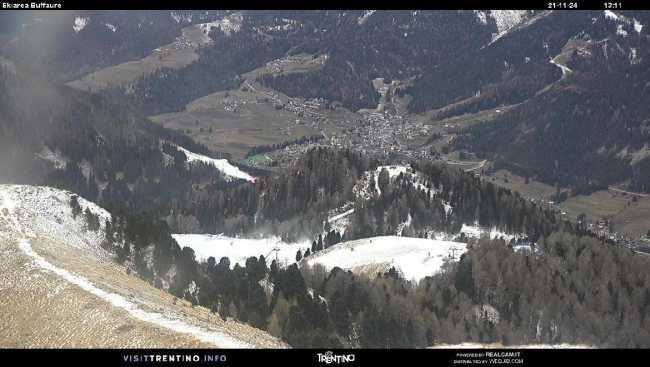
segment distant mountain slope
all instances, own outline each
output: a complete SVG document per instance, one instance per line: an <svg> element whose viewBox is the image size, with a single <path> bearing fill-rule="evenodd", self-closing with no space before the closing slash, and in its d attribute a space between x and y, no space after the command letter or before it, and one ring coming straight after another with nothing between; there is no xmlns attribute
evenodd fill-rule
<svg viewBox="0 0 650 367"><path fill-rule="evenodd" d="M164 129L148 120L128 105L126 101L94 96L63 86L57 86L29 75L14 65L8 64L0 67L0 182L7 183L47 184L71 190L107 206L130 210L157 210L164 204L177 197L181 193L191 191L192 184L209 182L226 184L224 174L213 166L199 162L187 163L187 157L175 147L180 146L207 159L217 158L204 147L176 132ZM223 160L220 165L246 178L244 172L228 164Z"/></svg>
<svg viewBox="0 0 650 367"><path fill-rule="evenodd" d="M180 33L181 28L194 23L207 22L218 18L222 12L215 11L69 11L44 13L36 11L3 11L0 32L5 34L9 40L5 45L0 44L0 53L34 71L61 80L71 80L99 68L116 64L144 56L157 47L172 42Z"/></svg>
<svg viewBox="0 0 650 367"><path fill-rule="evenodd" d="M557 55L551 61L562 66L563 77L522 104L511 109L493 121L472 128L457 141L457 147L475 150L482 156L496 160L499 164L527 176L536 176L547 182L574 186L578 192L605 187L610 184L625 183L633 190L646 191L650 190L650 148L648 144L650 137L648 100L650 91L647 84L650 80L648 49L649 38L644 24L650 21L647 12L635 12L620 14L601 12L593 15L587 27L559 46Z"/></svg>
<svg viewBox="0 0 650 367"><path fill-rule="evenodd" d="M500 20L499 28L493 15L482 20L475 12L437 11L329 11L241 11L241 25L234 32L224 32L216 26L209 32L214 44L201 50L199 61L181 70L163 70L149 77L143 78L127 90L130 98L142 104L146 111L158 113L176 111L192 100L219 90L237 88L240 81L238 76L278 59L293 55L308 54L324 59L322 67L302 72L272 73L260 77L259 81L288 95L337 101L352 110L376 106L378 96L371 83L373 79L380 77L403 80L416 76L431 67L452 61L489 43L496 34L516 24L518 20ZM181 85L192 86L185 89ZM169 92L171 86L175 93Z"/></svg>

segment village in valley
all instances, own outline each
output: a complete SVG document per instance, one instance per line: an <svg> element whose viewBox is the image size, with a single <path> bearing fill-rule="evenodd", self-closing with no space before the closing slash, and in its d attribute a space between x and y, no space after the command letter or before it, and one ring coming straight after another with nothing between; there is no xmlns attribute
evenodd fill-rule
<svg viewBox="0 0 650 367"><path fill-rule="evenodd" d="M396 81L386 85L381 78L373 82L380 97L378 105L375 109L364 109L354 112L345 109L338 103L333 103L322 98L305 99L287 96L249 79L244 80L240 89L244 92L256 94L255 103L271 105L275 109L292 113L296 119L285 128L285 135L290 136L294 126L305 126L317 131L318 139L289 139L283 144L268 147L260 153L248 155L243 163L261 169L274 169L286 167L312 147L323 146L352 149L387 162L406 165L412 160L422 159L443 161L449 165L456 166L479 177L499 183L495 178L494 170L490 162L482 161L463 151L456 152L448 148L463 127L462 123L449 122L441 123L420 116L400 113L394 87L400 84ZM594 217L580 213L573 215L551 192L547 195L528 195L524 191L522 195L541 206L551 209L561 218L575 223L586 231L619 246L623 246L637 252L650 253L650 232L635 236L616 230L616 226L608 216ZM237 113L239 105L236 100L231 99L224 103L224 109ZM640 199L636 193L624 193L612 191L612 195L629 195L631 202ZM276 60L268 66L279 70L284 63ZM496 109L494 113L501 113L501 109Z"/></svg>

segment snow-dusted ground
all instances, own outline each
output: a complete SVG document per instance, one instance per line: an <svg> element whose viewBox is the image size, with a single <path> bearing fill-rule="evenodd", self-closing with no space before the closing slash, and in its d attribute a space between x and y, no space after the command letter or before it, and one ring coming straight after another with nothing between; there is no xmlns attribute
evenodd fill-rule
<svg viewBox="0 0 650 367"><path fill-rule="evenodd" d="M406 174L409 167L397 165L393 165L391 166L382 166L378 167L374 175L375 188L379 195L381 195L381 191L379 185L378 180L380 172L385 169L389 172L389 177L392 179L396 177L400 174Z"/></svg>
<svg viewBox="0 0 650 367"><path fill-rule="evenodd" d="M549 61L549 62L554 65L560 68L562 72L562 78L566 77L566 76L572 72L572 70L566 66L557 62L555 59L556 58L554 58Z"/></svg>
<svg viewBox="0 0 650 367"><path fill-rule="evenodd" d="M170 312L174 307L160 301L161 297L156 295L157 290L139 294L137 298L132 294L134 285L124 279L111 281L105 280L104 276L110 277L110 270L122 274L126 271L112 262L112 255L101 247L105 230L105 221L111 219L110 214L99 206L80 197L77 198L83 213L73 219L70 201L73 193L48 187L17 185L0 185L0 242L14 253L26 255L22 268L39 269L62 279L71 287L76 287L106 302L111 306L125 311L133 318L153 325L154 330L160 327L189 336L202 342L225 348L246 348L256 346L255 329L233 323L227 326L206 323L182 312ZM98 216L101 228L97 232L87 229L83 212L87 209ZM50 290L46 295L52 303L65 286ZM81 258L82 267L77 266L70 256ZM7 257L0 257L0 265L6 266ZM60 314L62 305L53 305ZM240 339L239 331L247 335ZM86 273L85 267L95 269ZM269 339L259 331L262 339ZM148 286L137 285L143 290ZM55 329L60 326L48 325Z"/></svg>
<svg viewBox="0 0 650 367"><path fill-rule="evenodd" d="M76 17L73 24L73 30L75 33L79 33L81 31L86 27L89 22L90 19L87 17Z"/></svg>
<svg viewBox="0 0 650 367"><path fill-rule="evenodd" d="M83 277L72 273L58 267L52 264L33 250L28 240L22 239L19 244L21 251L31 258L35 264L45 271L51 272L61 277L67 281L98 297L116 307L125 310L132 316L139 320L155 324L168 329L178 332L192 335L200 340L222 348L250 348L253 346L235 339L223 333L212 330L208 331L193 325L188 324L178 319L169 318L159 313L145 311L132 302L120 295L102 290Z"/></svg>
<svg viewBox="0 0 650 367"><path fill-rule="evenodd" d="M233 165L226 159L216 159L203 155L192 152L182 147L178 146L177 145L177 149L185 154L187 158L187 162L189 163L197 161L214 166L218 170L224 174L228 178L235 178L244 180L252 182L255 182L255 177L252 176Z"/></svg>
<svg viewBox="0 0 650 367"><path fill-rule="evenodd" d="M385 169L387 170L391 181L401 174L405 175L410 177L414 187L423 190L427 190L424 180L408 166L400 165L388 165L386 166L379 166L375 171L366 171L360 181L353 189L357 197L368 199L376 195L381 195L381 192L378 181L380 172ZM434 189L431 192L432 195L438 191Z"/></svg>
<svg viewBox="0 0 650 367"><path fill-rule="evenodd" d="M42 151L36 154L36 157L40 158L51 163L57 169L64 169L67 164L67 160L59 153L52 152L46 145L42 150Z"/></svg>
<svg viewBox="0 0 650 367"><path fill-rule="evenodd" d="M494 19L497 29L497 33L493 34L492 43L504 35L511 29L523 22L526 18L526 10L497 10L481 11L475 10L474 12L479 22L485 25L488 25L488 17Z"/></svg>
<svg viewBox="0 0 650 367"><path fill-rule="evenodd" d="M398 269L407 280L418 280L437 273L445 261L452 259L458 260L461 254L466 251L466 244L456 242L394 236L380 236L340 243L311 255L305 261L310 265L319 264L329 269L337 266L344 269L353 271L357 270L370 269L374 271L378 269L387 270L392 266Z"/></svg>
<svg viewBox="0 0 650 367"><path fill-rule="evenodd" d="M327 220L330 228L340 233L340 234L344 234L348 225L350 224L350 220L349 216L354 213L355 209L353 208L341 212L338 214L330 215ZM351 202L343 207L354 205Z"/></svg>
<svg viewBox="0 0 650 367"><path fill-rule="evenodd" d="M643 28L643 24L639 22L636 18L629 18L623 15L618 14L610 10L604 10L604 18L610 20L621 23L617 25L617 34L624 36L628 36L628 32L623 29L623 24L631 25L636 32L640 34Z"/></svg>
<svg viewBox="0 0 650 367"><path fill-rule="evenodd" d="M617 20L619 19L619 16L615 13L610 10L605 10L604 13L605 18L611 19L616 21Z"/></svg>
<svg viewBox="0 0 650 367"><path fill-rule="evenodd" d="M232 267L236 263L241 266L245 266L246 258L253 257L259 258L260 255L264 255L269 265L276 257L281 266L285 266L295 262L296 253L300 249L303 253L306 249L311 247L311 241L307 240L296 243L287 243L276 237L256 239L248 238L237 238L221 235L199 234L174 234L173 237L181 247L189 247L194 250L197 260L206 260L212 255L218 263L221 257L228 257Z"/></svg>
<svg viewBox="0 0 650 367"><path fill-rule="evenodd" d="M364 10L364 14L357 19L357 21L358 25L362 25L366 22L369 17L373 15L376 11L377 10Z"/></svg>
<svg viewBox="0 0 650 367"><path fill-rule="evenodd" d="M353 208L342 213L332 216L328 218L328 222L333 223L331 222L335 222L353 213L355 209Z"/></svg>
<svg viewBox="0 0 650 367"><path fill-rule="evenodd" d="M527 11L523 10L490 10L489 14L495 21L497 27L498 33L498 37L502 35L509 30L523 21L525 18Z"/></svg>
<svg viewBox="0 0 650 367"><path fill-rule="evenodd" d="M509 241L517 237L516 235L508 234L500 231L495 228L488 229L480 227L476 224L472 225L463 224L460 233L464 233L466 237L475 238L479 238L483 236L489 236L490 239L502 238L506 241Z"/></svg>
<svg viewBox="0 0 650 367"><path fill-rule="evenodd" d="M204 38L203 43L208 43L212 41L209 37L209 34L212 28L218 28L227 35L239 32L241 28L243 17L240 13L235 13L213 22L207 23L198 24L198 26L204 34Z"/></svg>
<svg viewBox="0 0 650 367"><path fill-rule="evenodd" d="M111 216L107 211L93 203L78 196L78 201L82 211L75 220L72 215L72 210L69 204L72 193L48 187L17 185L0 185L0 214L7 213L6 217L14 223L14 230L24 235L41 234L60 241L66 242L75 247L89 252L99 259L105 260L110 258L110 254L100 246L104 238L104 231L106 220L110 220ZM99 218L100 229L96 231L88 231L84 217L84 212L87 208ZM29 222L28 226L20 224Z"/></svg>

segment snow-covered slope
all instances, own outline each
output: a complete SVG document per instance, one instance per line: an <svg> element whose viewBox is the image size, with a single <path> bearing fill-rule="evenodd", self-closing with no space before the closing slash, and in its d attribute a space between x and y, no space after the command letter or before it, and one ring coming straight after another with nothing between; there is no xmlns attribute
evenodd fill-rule
<svg viewBox="0 0 650 367"><path fill-rule="evenodd" d="M488 11L474 11L479 22L486 25L488 24L488 18L493 19L496 25L497 32L493 34L492 42L493 42L501 37L511 29L523 22L526 19L527 11L523 10L492 10Z"/></svg>
<svg viewBox="0 0 650 367"><path fill-rule="evenodd" d="M464 234L466 237L475 238L480 238L487 235L491 239L495 239L500 238L509 241L515 238L521 237L525 237L525 234L518 235L514 235L505 233L494 228L489 229L481 227L477 224L471 225L463 224L460 233Z"/></svg>
<svg viewBox="0 0 650 367"><path fill-rule="evenodd" d="M222 256L228 257L233 267L236 263L244 267L247 258L252 257L260 258L260 255L264 255L269 265L276 257L280 265L285 266L295 262L296 253L299 249L303 252L311 246L311 242L307 240L296 243L287 243L276 237L256 239L238 238L221 235L199 234L174 234L173 237L181 247L189 247L194 250L197 260L206 260L211 256L215 258L218 262Z"/></svg>
<svg viewBox="0 0 650 367"><path fill-rule="evenodd" d="M249 348L252 346L218 331L207 331L200 328L177 319L169 318L160 313L146 311L137 304L118 294L105 291L99 288L85 278L58 267L49 262L33 250L28 240L22 239L19 244L19 247L23 252L34 260L34 263L44 270L54 273L69 282L92 294L118 308L124 309L132 316L140 320L147 322L178 332L190 334L196 337L200 340L220 347L233 348Z"/></svg>
<svg viewBox="0 0 650 367"><path fill-rule="evenodd" d="M255 177L248 174L237 167L233 165L226 159L216 159L205 156L200 154L194 153L182 147L178 146L177 147L178 150L184 153L187 158L187 162L189 163L197 161L214 166L218 170L223 173L226 177L240 179L252 182L255 182Z"/></svg>
<svg viewBox="0 0 650 367"><path fill-rule="evenodd" d="M489 13L490 15L495 21L497 27L498 33L497 37L499 37L510 29L522 22L525 18L527 11L523 10L491 10Z"/></svg>
<svg viewBox="0 0 650 367"><path fill-rule="evenodd" d="M235 13L218 20L214 21L214 22L198 24L198 26L204 34L206 38L205 42L210 42L209 34L213 28L218 28L227 35L239 32L241 28L243 19L241 13Z"/></svg>
<svg viewBox="0 0 650 367"><path fill-rule="evenodd" d="M466 244L456 242L394 236L379 236L340 243L311 255L305 260L309 265L320 264L329 269L337 267L358 272L366 272L373 273L379 271L385 271L393 266L401 272L405 278L418 280L437 273L445 261L456 260L466 251Z"/></svg>
<svg viewBox="0 0 650 367"><path fill-rule="evenodd" d="M4 217L13 221L14 230L26 236L40 235L59 241L66 242L77 249L88 252L99 259L106 260L110 258L110 254L100 246L105 237L104 232L106 220L110 220L111 216L108 212L95 204L78 196L78 202L83 212L74 219L70 203L72 193L48 187L16 185L0 185L0 212ZM88 229L84 219L84 213L87 209L99 218L100 230L92 231Z"/></svg>
<svg viewBox="0 0 650 367"><path fill-rule="evenodd" d="M113 261L110 253L101 247L105 230L104 223L112 218L109 213L91 202L78 198L83 213L74 218L70 204L72 193L47 187L12 185L0 185L0 272L0 290L11 290L12 297L4 297L0 304L0 314L11 316L2 319L0 337L4 345L50 347L63 345L93 347L142 347L146 346L171 347L177 346L246 348L251 347L284 347L283 343L261 331L234 321L225 322L206 309L175 301L173 296L135 277L128 275L126 269ZM95 231L88 229L83 212L87 209L99 218L100 228ZM10 330L24 330L19 335ZM42 314L50 315L43 320Z"/></svg>
<svg viewBox="0 0 650 367"><path fill-rule="evenodd" d="M353 190L356 196L364 199L368 199L376 195L381 195L381 190L379 186L379 176L382 171L386 170L391 181L392 181L400 175L404 175L410 179L414 187L423 190L428 190L423 180L418 173L413 171L411 167L402 165L388 165L386 166L379 166L373 171L367 171L359 182L355 186ZM433 189L430 194L434 194L437 190Z"/></svg>

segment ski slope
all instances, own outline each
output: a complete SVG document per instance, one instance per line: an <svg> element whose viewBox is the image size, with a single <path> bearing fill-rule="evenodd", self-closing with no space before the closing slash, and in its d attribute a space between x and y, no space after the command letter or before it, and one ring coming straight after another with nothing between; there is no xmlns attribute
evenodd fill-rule
<svg viewBox="0 0 650 367"><path fill-rule="evenodd" d="M206 260L212 256L218 262L222 256L228 257L232 266L238 264L243 267L249 257L254 257L258 258L262 255L264 255L269 266L273 260L277 259L281 266L285 266L295 262L296 254L298 250L304 251L311 246L311 241L307 240L296 243L288 243L283 241L278 237L273 237L256 239L248 238L238 238L221 235L199 234L174 234L173 237L181 247L188 247L193 248L197 261Z"/></svg>
<svg viewBox="0 0 650 367"><path fill-rule="evenodd" d="M203 155L192 152L182 147L177 146L178 150L184 153L187 158L187 162L190 163L198 161L212 166L221 172L228 178L233 178L245 180L251 182L255 182L256 178L252 176L233 165L226 159L216 159Z"/></svg>
<svg viewBox="0 0 650 367"><path fill-rule="evenodd" d="M440 270L445 261L458 260L461 254L466 251L466 244L457 242L394 236L378 236L340 243L311 255L305 261L310 265L319 264L329 269L338 267L355 272L370 272L385 271L393 266L399 270L407 280L418 280L436 273Z"/></svg>

